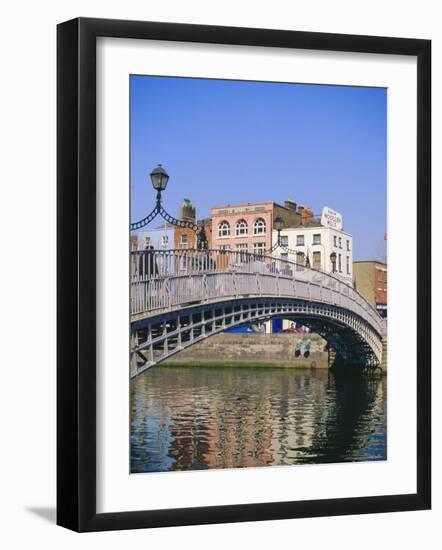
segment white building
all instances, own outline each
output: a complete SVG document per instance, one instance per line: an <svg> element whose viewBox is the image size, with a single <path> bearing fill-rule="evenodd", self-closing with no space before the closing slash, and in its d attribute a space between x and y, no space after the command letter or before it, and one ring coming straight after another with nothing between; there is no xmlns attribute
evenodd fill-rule
<svg viewBox="0 0 442 550"><path fill-rule="evenodd" d="M293 254L296 253L296 263L300 265L300 269L309 262L311 267L334 275L353 286L353 239L351 235L342 230L342 216L325 207L321 219L312 219L307 224L281 230L280 234L281 246L276 248L275 253L294 262ZM272 244L276 245L278 238L278 232L274 230L272 236ZM336 254L335 266L333 268L332 253ZM295 252L290 254L287 249ZM333 213L333 218L329 213Z"/></svg>
<svg viewBox="0 0 442 550"><path fill-rule="evenodd" d="M144 250L150 247L160 250L173 249L174 247L174 227L169 224L163 224L165 225L155 228L144 228L132 233L131 236L132 243L131 250Z"/></svg>

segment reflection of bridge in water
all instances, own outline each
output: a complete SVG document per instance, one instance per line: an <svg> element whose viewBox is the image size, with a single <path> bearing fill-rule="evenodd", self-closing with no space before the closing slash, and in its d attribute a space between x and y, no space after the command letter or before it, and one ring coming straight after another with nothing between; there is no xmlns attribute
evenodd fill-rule
<svg viewBox="0 0 442 550"><path fill-rule="evenodd" d="M299 321L321 335L329 344L334 363L350 367L375 368L382 362L382 340L385 335L385 322L371 305L354 289L334 276L278 257L220 250L148 250L131 253L131 278L130 301L131 325L131 377L135 376L197 342L230 328L252 322L260 322L276 318L283 318Z"/></svg>
<svg viewBox="0 0 442 550"><path fill-rule="evenodd" d="M386 459L386 377L347 376L322 369L299 369L227 368L208 365L195 368L170 366L151 370L148 376L134 378L131 383L131 472L137 472L249 467L365 461Z"/></svg>

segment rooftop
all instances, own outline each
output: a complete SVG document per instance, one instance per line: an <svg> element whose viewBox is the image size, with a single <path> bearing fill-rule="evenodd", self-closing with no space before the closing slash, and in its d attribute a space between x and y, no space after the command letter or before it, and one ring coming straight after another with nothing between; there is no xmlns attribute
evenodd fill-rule
<svg viewBox="0 0 442 550"><path fill-rule="evenodd" d="M232 204L213 206L210 210L221 209L234 208L247 207L264 206L268 206L276 204L274 201L267 201L263 202L260 202Z"/></svg>
<svg viewBox="0 0 442 550"><path fill-rule="evenodd" d="M379 264L384 266L387 267L387 263L380 260L357 260L353 261L354 265L356 263L363 264L361 263L372 264Z"/></svg>

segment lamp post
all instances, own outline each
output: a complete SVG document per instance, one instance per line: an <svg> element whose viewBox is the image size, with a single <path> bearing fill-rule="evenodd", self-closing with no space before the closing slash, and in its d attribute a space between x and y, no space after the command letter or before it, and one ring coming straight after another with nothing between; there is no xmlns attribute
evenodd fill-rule
<svg viewBox="0 0 442 550"><path fill-rule="evenodd" d="M284 221L282 217L281 216L277 216L274 220L274 227L277 231L277 239L275 243L269 249L264 252L269 253L273 253L276 249L280 247L283 248L281 242L281 238L280 233L284 226Z"/></svg>
<svg viewBox="0 0 442 550"><path fill-rule="evenodd" d="M274 226L275 224L275 228L277 231L277 246L280 247L281 245L281 237L280 235L282 230L284 226L284 221L282 217L281 216L277 216L275 219Z"/></svg>
<svg viewBox="0 0 442 550"><path fill-rule="evenodd" d="M332 263L332 272L335 273L336 271L336 260L337 256L335 252L332 252L330 255L330 259Z"/></svg>
<svg viewBox="0 0 442 550"><path fill-rule="evenodd" d="M207 237L203 225L200 229L196 223L186 220L180 220L174 217L167 212L162 205L162 192L166 189L169 179L169 175L161 164L158 164L158 166L154 168L150 174L151 181L153 188L157 191L156 200L156 204L153 210L144 218L136 222L130 224L130 229L135 230L139 229L147 225L159 215L168 223L177 227L187 228L191 229L196 233L197 239L197 247L201 249L208 249Z"/></svg>

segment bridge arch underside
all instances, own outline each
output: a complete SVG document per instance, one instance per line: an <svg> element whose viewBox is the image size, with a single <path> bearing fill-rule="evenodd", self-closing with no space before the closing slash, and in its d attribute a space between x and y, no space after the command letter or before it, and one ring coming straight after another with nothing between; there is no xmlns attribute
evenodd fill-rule
<svg viewBox="0 0 442 550"><path fill-rule="evenodd" d="M185 349L202 340L231 328L254 322L262 322L273 319L282 318L301 322L319 334L328 342L334 366L357 369L375 368L380 364L382 357L382 337L363 319L351 311L339 306L298 299L267 298L244 298L223 301L215 304L200 304L141 318L131 321L131 378L158 364Z"/></svg>

